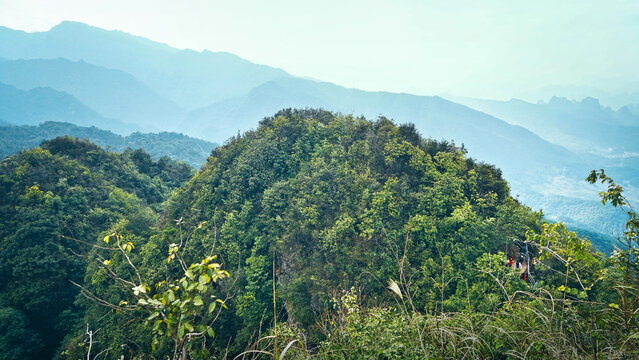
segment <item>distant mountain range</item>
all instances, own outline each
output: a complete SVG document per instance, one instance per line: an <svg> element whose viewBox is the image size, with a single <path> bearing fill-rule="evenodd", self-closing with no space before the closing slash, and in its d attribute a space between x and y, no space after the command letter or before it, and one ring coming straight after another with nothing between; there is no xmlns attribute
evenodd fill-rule
<svg viewBox="0 0 639 360"><path fill-rule="evenodd" d="M574 101L563 98L553 97L547 102L542 101L535 104L515 99L508 101L454 98L459 102L505 120L510 123L526 127L550 142L563 145L581 158L588 166L606 168L608 172L629 188L631 197L639 198L639 193L636 188L639 183L639 126L639 116L631 112L627 106L622 107L616 111L610 108L601 106L597 99L587 98L580 101Z"/></svg>
<svg viewBox="0 0 639 360"><path fill-rule="evenodd" d="M543 138L551 142L562 145L577 153L612 156L630 152L639 154L639 115L635 115L627 106L622 107L616 111L610 108L601 106L598 100L593 98L586 98L580 101L572 101L565 98L553 97L547 102L539 102L535 104L516 99L505 101L459 98L453 98L458 102L492 115L513 124L523 126L538 134Z"/></svg>
<svg viewBox="0 0 639 360"><path fill-rule="evenodd" d="M89 126L99 124L101 128L112 130L122 134L134 130L136 126L113 119L107 119L88 107L70 94L47 87L37 87L27 90L21 90L9 85L0 82L0 119L7 123L17 125L35 125L47 121L67 121L79 125Z"/></svg>
<svg viewBox="0 0 639 360"><path fill-rule="evenodd" d="M0 123L0 159L20 151L38 146L42 141L66 135L82 139L86 139L112 151L123 151L127 149L142 149L156 159L167 156L174 160L181 160L196 168L201 167L217 144L176 133L163 132L157 134L141 133L137 132L125 137L94 127L82 127L67 123L57 122L46 122L37 126L14 126Z"/></svg>
<svg viewBox="0 0 639 360"><path fill-rule="evenodd" d="M598 99L603 105L615 108L620 108L627 106L635 115L639 115L639 81L630 81L618 79L609 79L607 82L618 90L604 90L595 86L581 85L571 85L547 86L540 89L536 94L535 98L540 99L549 99L553 97L562 97L572 99L582 99L590 97ZM634 90L630 91L620 89L633 89L634 86ZM623 82L621 87L619 81Z"/></svg>
<svg viewBox="0 0 639 360"><path fill-rule="evenodd" d="M424 136L463 143L473 158L499 166L522 201L535 208L542 206L545 214L550 218L594 231L619 233L624 218L613 214L609 222L579 215L599 211L596 187L586 185L583 180L592 168L609 167L622 183L632 186L639 175L639 163L633 155L639 148L634 140L639 133L635 104L615 111L601 106L594 98L576 102L555 98L546 103L532 104L517 100L506 102L470 99L444 99L440 97L365 91L293 76L280 69L256 64L224 52L182 50L118 31L109 31L76 22L64 22L45 32L28 33L0 27L0 81L14 86L9 88L23 96L33 91L52 92L45 100L58 96L60 100L34 106L7 105L0 97L0 119L13 124L37 124L45 120L66 121L79 125L109 129L124 135L134 130L155 131L175 131L210 141L221 142L233 135L256 127L259 120L283 108L294 107L314 107L373 118L383 115L401 123L412 122Z"/></svg>
<svg viewBox="0 0 639 360"><path fill-rule="evenodd" d="M61 57L74 61L82 60L92 64L125 71L144 83L159 94L187 109L191 109L211 104L226 98L240 96L266 81L291 76L283 70L252 63L232 54L221 52L182 50L118 31L108 31L77 22L64 22L46 32L28 33L10 29L4 27L0 28L0 56L9 59L52 59Z"/></svg>
<svg viewBox="0 0 639 360"><path fill-rule="evenodd" d="M74 62L61 58L47 59L0 61L0 82L14 86L22 90L27 90L39 87L50 87L70 94L92 109L106 117L118 119L131 124L135 124L146 130L161 130L172 126L174 120L184 116L184 110L174 103L156 94L148 87L129 74L119 70L110 69L80 61Z"/></svg>

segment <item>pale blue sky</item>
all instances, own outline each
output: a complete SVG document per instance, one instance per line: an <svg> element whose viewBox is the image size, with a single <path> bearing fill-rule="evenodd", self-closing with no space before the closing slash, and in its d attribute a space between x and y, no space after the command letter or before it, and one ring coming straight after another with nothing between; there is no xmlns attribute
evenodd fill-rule
<svg viewBox="0 0 639 360"><path fill-rule="evenodd" d="M512 0L494 1L328 0L317 1L285 0L252 1L242 0L169 0L0 0L0 25L30 31L46 30L63 20L76 20L107 29L118 29L178 47L231 52L254 62L280 67L295 75L307 76L347 86L370 90L382 90L429 95L450 93L455 95L491 98L535 97L547 86L588 86L610 91L638 91L639 84L639 1L610 0L606 1L526 1Z"/></svg>

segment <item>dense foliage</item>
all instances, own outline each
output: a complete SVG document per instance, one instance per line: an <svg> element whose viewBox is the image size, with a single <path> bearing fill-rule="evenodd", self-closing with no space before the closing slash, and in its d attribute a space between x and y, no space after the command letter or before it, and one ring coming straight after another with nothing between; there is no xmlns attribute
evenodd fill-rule
<svg viewBox="0 0 639 360"><path fill-rule="evenodd" d="M394 298L384 289L387 279L400 277L399 263L418 291L414 305L423 312L452 311L467 307L495 306L499 299L487 304L480 296L486 289L468 287L468 279L476 278L475 260L483 254L509 250L513 237L523 238L528 229L539 229L540 216L519 204L508 195L508 187L497 168L468 159L462 150L449 143L423 139L411 125L398 126L383 117L376 122L319 111L302 111L285 111L263 121L257 130L233 139L213 152L204 169L174 195L167 204L166 223L163 232L148 239L136 238L145 247L131 257L148 276L147 283L158 283L169 269L163 260L170 244L175 243L178 229L171 220L183 219L184 233L193 233L183 250L186 263L197 262L213 248L232 278L220 289L231 299L215 325L217 336L209 349L239 353L273 322L273 261L275 265L277 314L280 319L304 331L310 344L317 345L325 337L317 323L318 317L329 308L338 291L356 286L364 289L367 305L391 304ZM102 329L101 343L114 349L124 337L113 334L140 330L125 326L131 317L121 314L108 327L98 320L103 313L90 311L86 321ZM96 283L87 289L98 297L115 299L112 290ZM136 339L129 334L129 346L151 352L143 336Z"/></svg>
<svg viewBox="0 0 639 360"><path fill-rule="evenodd" d="M639 349L639 267L637 263L638 217L623 194L623 189L602 171L590 174L589 182L604 181L603 201L622 208L629 217L624 245L606 257L562 224L544 223L541 215L513 200L498 168L472 160L456 145L422 138L411 124L398 126L382 116L376 122L317 110L286 110L262 121L258 129L236 137L213 151L204 168L160 205L170 191L190 175L151 159L140 151L111 154L85 142L60 139L3 161L3 187L17 203L2 208L12 222L3 235L1 274L11 282L0 297L0 318L17 325L0 334L2 343L20 343L11 357L34 357L40 343L51 349L37 326L54 326L67 336L56 356L68 359L88 358L189 359L232 358L241 354L248 358L392 359L457 358L611 359L636 357ZM91 188L96 195L80 202L56 187L64 170L67 187L85 189L82 175L100 185ZM42 168L26 169L35 159L52 159ZM49 310L59 299L68 305L65 311ZM77 286L57 286L70 278ZM41 183L21 179L26 176L37 177ZM76 258L63 251L67 247L77 254ZM55 170L66 164L74 169Z"/></svg>
<svg viewBox="0 0 639 360"><path fill-rule="evenodd" d="M92 242L99 233L126 217L137 216L138 226L149 227L156 223L156 216L149 206L160 211L162 203L175 188L192 176L192 169L184 164L171 161L165 158L157 162L141 150L118 154L105 151L93 144L69 138L56 138L36 148L13 155L0 162L0 276L3 280L0 286L0 316L2 320L0 331L0 342L7 344L3 349L12 349L11 353L3 353L3 359L24 359L30 353L35 358L50 358L61 340L82 317L82 311L73 303L79 289L69 281L82 282L87 263L81 258L73 254L83 248L82 242Z"/></svg>

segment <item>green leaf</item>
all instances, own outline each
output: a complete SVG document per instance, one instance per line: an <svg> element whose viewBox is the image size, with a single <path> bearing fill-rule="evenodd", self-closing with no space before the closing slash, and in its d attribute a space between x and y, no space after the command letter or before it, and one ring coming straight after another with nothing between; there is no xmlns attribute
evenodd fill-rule
<svg viewBox="0 0 639 360"><path fill-rule="evenodd" d="M159 330L162 323L162 320L156 320L153 326L153 331L157 331L156 332Z"/></svg>
<svg viewBox="0 0 639 360"><path fill-rule="evenodd" d="M177 333L178 338L181 339L183 338L185 329L184 330L184 325L180 325L178 328Z"/></svg>
<svg viewBox="0 0 639 360"><path fill-rule="evenodd" d="M215 310L217 304L216 302L212 302L209 306L208 308L208 312L211 313Z"/></svg>
<svg viewBox="0 0 639 360"><path fill-rule="evenodd" d="M214 338L215 334L214 330L213 329L209 327L207 331L207 334L212 338Z"/></svg>
<svg viewBox="0 0 639 360"><path fill-rule="evenodd" d="M193 304L197 306L201 306L203 305L203 301L201 297L200 296L196 296L193 301Z"/></svg>

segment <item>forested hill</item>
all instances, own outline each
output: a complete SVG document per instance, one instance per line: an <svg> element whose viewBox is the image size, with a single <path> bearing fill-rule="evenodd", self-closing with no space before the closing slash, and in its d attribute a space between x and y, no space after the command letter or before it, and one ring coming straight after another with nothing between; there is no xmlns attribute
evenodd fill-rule
<svg viewBox="0 0 639 360"><path fill-rule="evenodd" d="M232 296L215 327L215 341L206 343L207 351L223 352L230 340L232 354L244 350L262 326L270 326L273 320L272 266L275 260L276 271L278 315L307 332L309 341L316 344L322 336L317 326L317 315L328 309L335 293L356 286L364 290L370 303L389 304L394 302L384 287L389 278L399 278L399 260L405 255L404 271L412 276L412 284L420 289L414 303L421 311L454 310L464 306L468 294L473 307L492 307L494 303L483 298L485 288L472 289L470 294L457 292L467 279L477 277L476 262L484 253L494 253L512 246L512 238L523 239L528 229L539 230L540 215L521 205L509 195L508 185L494 166L475 162L452 144L422 138L412 125L397 126L383 117L375 122L316 110L294 111L288 110L262 121L260 127L214 150L203 170L172 196L167 205L166 226L163 232L134 253L134 260L148 277L144 283L151 284L162 281L168 268L166 256L169 244L181 244L181 234L191 234L189 242L179 249L180 259L188 264L213 251L235 280L223 284L216 292ZM97 304L87 302L87 317L83 322L102 329L98 335L100 348L119 348L123 341L141 346L140 353L153 353L140 323L131 323L129 314L114 315L106 320L100 318L105 314ZM430 280L442 271L441 261L445 261L447 270L453 276L444 292L447 300L443 303L436 301L441 296ZM118 298L114 291L97 282L86 286L99 297ZM79 329L67 349L77 357L81 352L82 333ZM144 244L147 240L133 231L119 227L119 235ZM99 268L92 268L87 276L93 278ZM124 292L119 298L135 302ZM167 344L160 342L156 349L166 348ZM183 219L178 228L173 219Z"/></svg>
<svg viewBox="0 0 639 360"><path fill-rule="evenodd" d="M69 138L58 138L45 142L39 147L10 156L0 162L0 292L0 353L3 359L42 359L51 358L63 337L77 325L83 315L74 303L79 290L71 281L82 284L87 263L74 253L85 251L82 242L93 241L100 232L117 224L128 228L148 231L157 222L156 214L169 194L192 176L193 172L187 165L164 158L157 162L140 150L119 154L105 151L94 144ZM136 221L125 221L123 217L133 217Z"/></svg>
<svg viewBox="0 0 639 360"><path fill-rule="evenodd" d="M562 225L542 223L542 216L510 196L508 185L496 167L475 161L454 144L422 137L412 125L397 125L382 116L375 121L318 110L285 110L263 120L258 127L214 149L203 168L195 175L187 165L163 158L156 162L141 150L112 153L88 142L65 137L45 142L39 147L14 154L0 162L0 352L7 359L81 358L192 359L233 358L249 349L269 358L317 359L530 358L631 358L639 353L638 280L636 258L637 214L630 213L628 247L607 258ZM592 172L590 181L603 180L608 186L605 200L624 205L623 189L602 173Z"/></svg>
<svg viewBox="0 0 639 360"><path fill-rule="evenodd" d="M66 135L82 139L87 139L104 148L109 148L115 151L123 151L128 148L133 149L141 148L156 159L167 156L174 160L183 161L197 169L202 166L212 150L217 144L176 133L169 132L153 133L142 133L136 132L125 137L94 127L84 127L62 122L46 122L36 126L12 126L0 123L0 157L5 157L23 149L27 149L37 146L43 141Z"/></svg>

